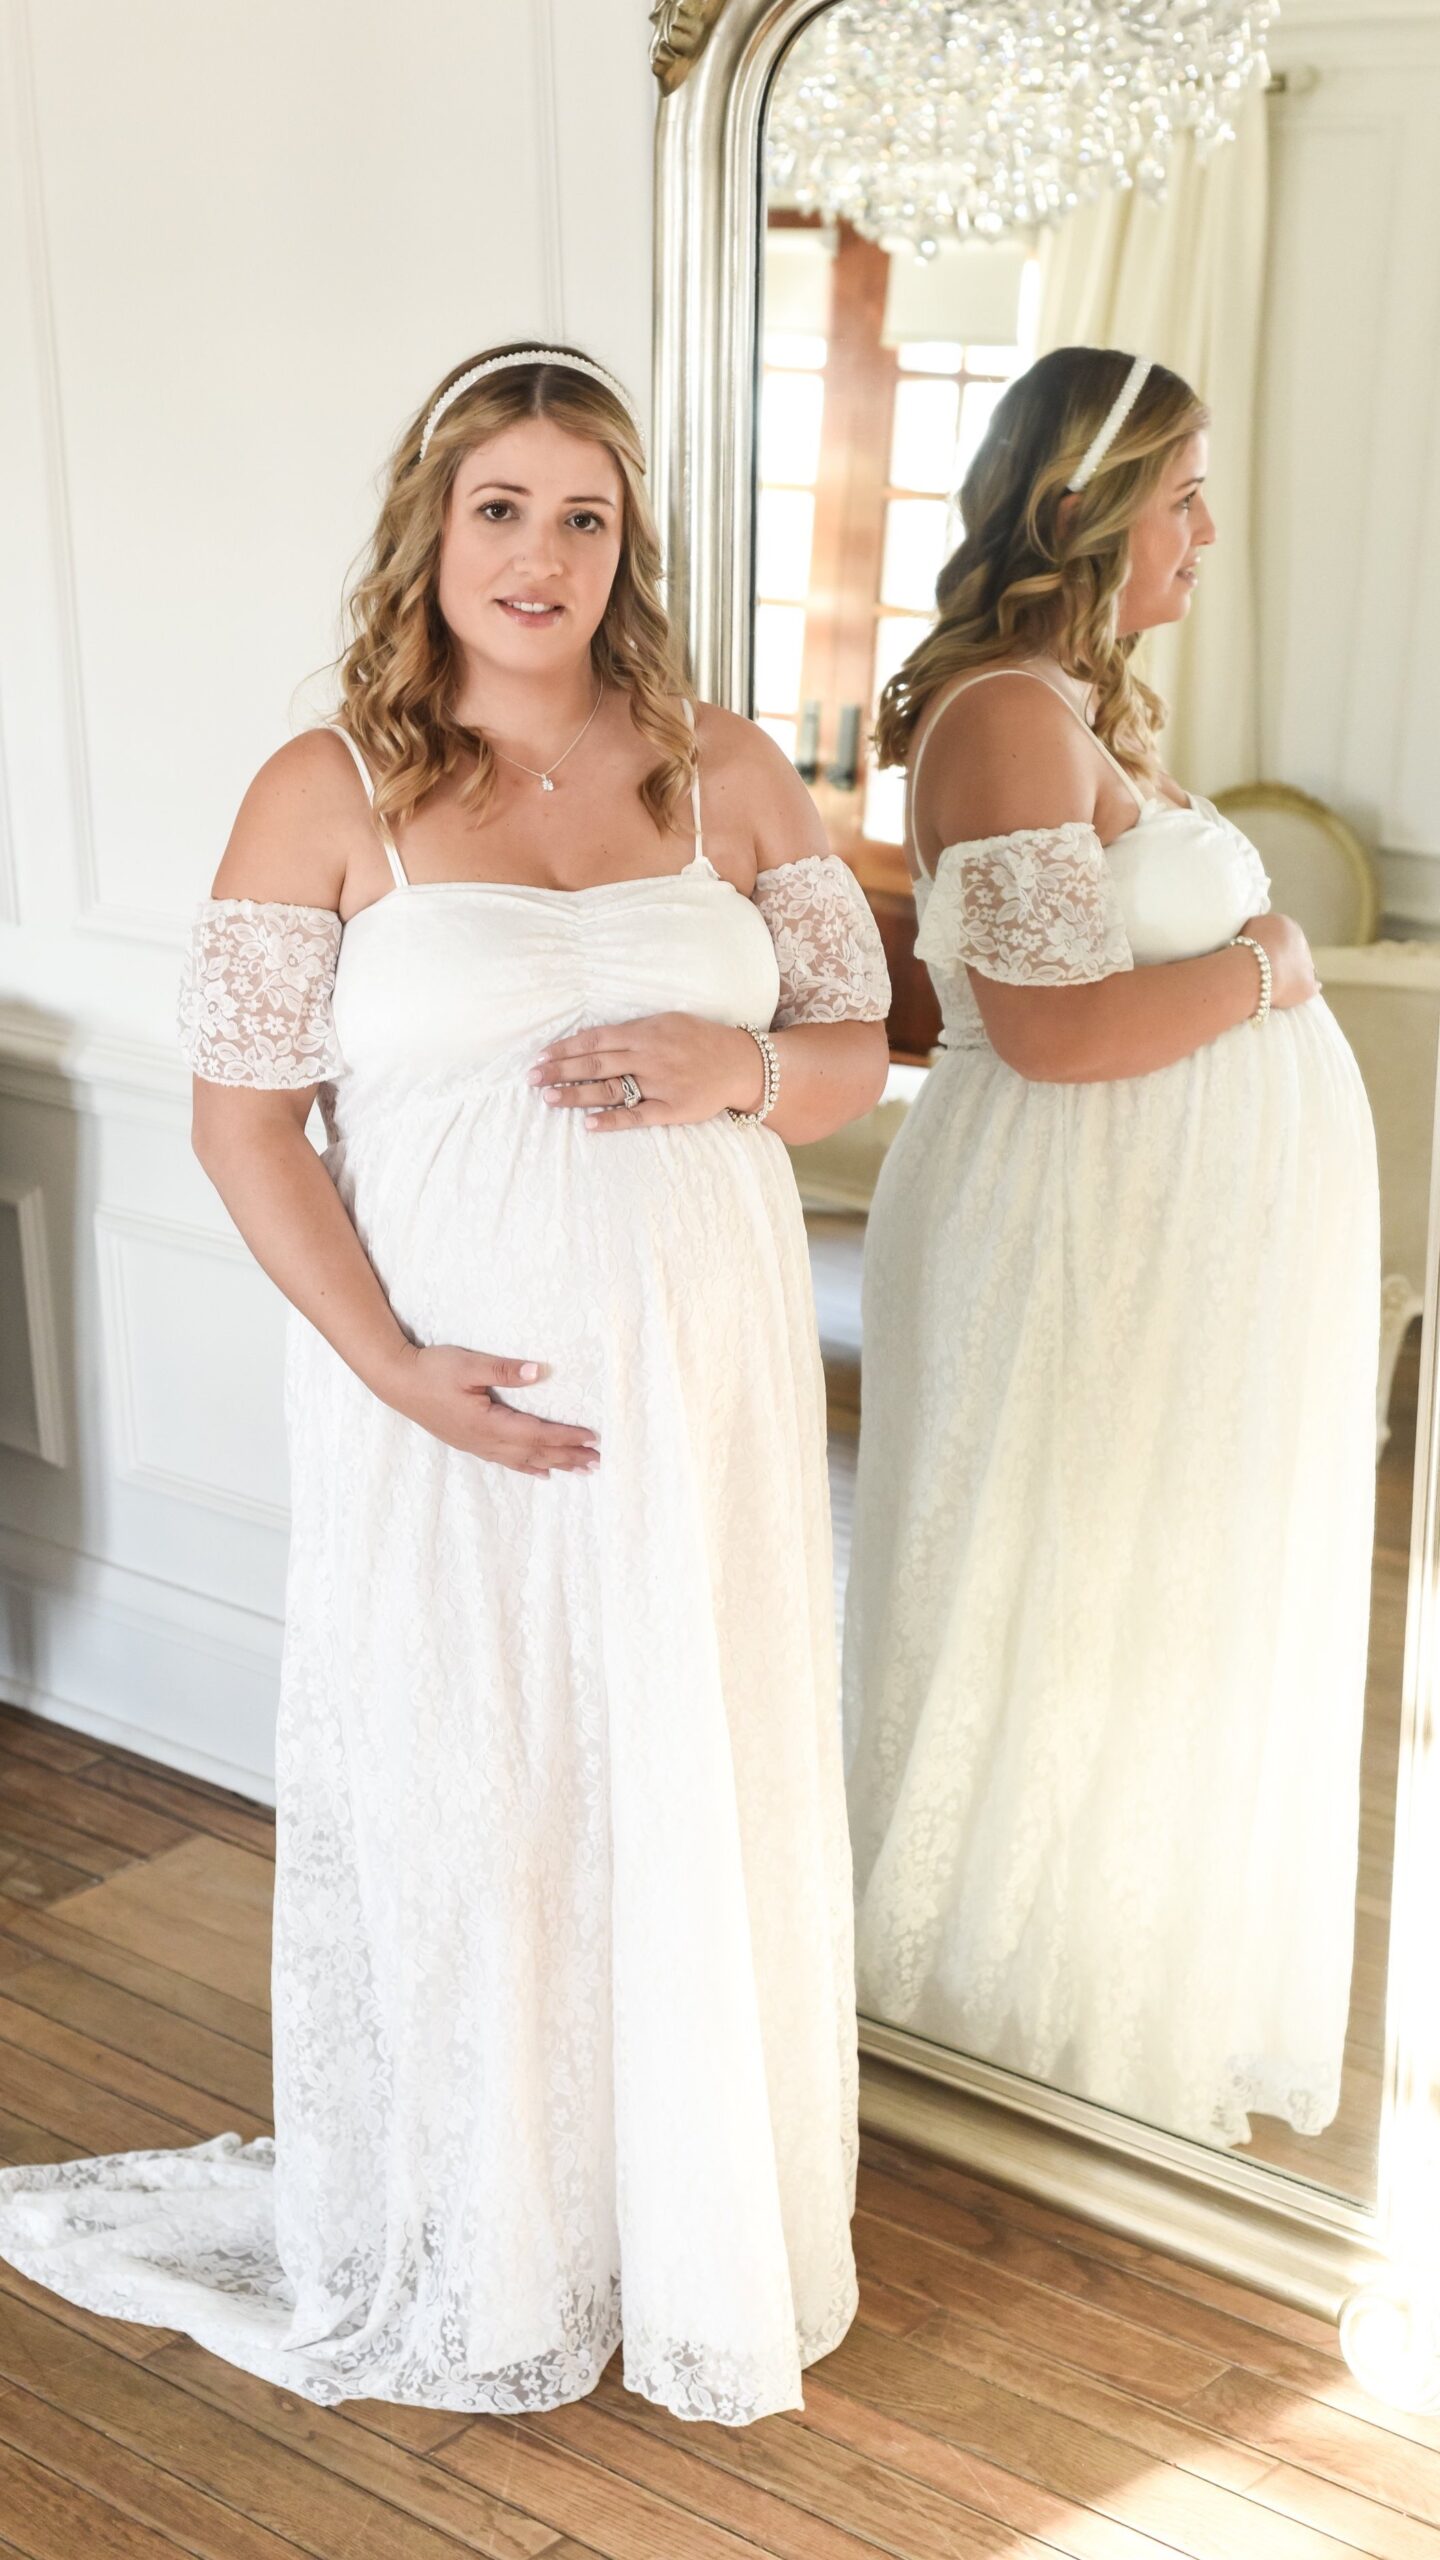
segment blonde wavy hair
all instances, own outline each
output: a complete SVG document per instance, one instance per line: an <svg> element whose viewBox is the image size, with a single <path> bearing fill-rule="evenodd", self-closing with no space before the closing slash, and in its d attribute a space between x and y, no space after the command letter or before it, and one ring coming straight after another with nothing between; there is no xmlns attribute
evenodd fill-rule
<svg viewBox="0 0 1440 2560"><path fill-rule="evenodd" d="M1166 706L1131 664L1139 634L1117 634L1117 605L1129 568L1129 532L1183 441L1210 423L1206 405L1178 375L1157 364L1147 376L1134 409L1062 523L1067 486L1131 370L1132 356L1113 350L1071 346L1046 354L1006 389L959 492L965 536L937 579L938 620L882 692L874 737L880 765L905 764L917 726L936 691L956 674L1003 656L1052 651L1070 671L1094 686L1094 730L1129 769L1151 779L1158 772L1156 743Z"/></svg>
<svg viewBox="0 0 1440 2560"><path fill-rule="evenodd" d="M657 749L657 761L642 778L638 795L660 831L668 831L696 767L693 736L683 707L690 694L687 674L660 595L661 549L645 491L645 459L639 436L623 406L603 384L554 362L521 364L483 379L445 411L422 461L419 447L426 418L444 389L471 366L521 349L520 342L467 357L439 382L410 420L393 452L374 536L344 599L345 643L338 665L341 718L372 766L376 809L393 823L408 816L435 785L458 767L471 767L458 799L473 816L483 815L496 787L496 756L484 733L455 719L462 670L460 653L437 600L441 543L454 476L465 453L519 421L539 417L604 446L616 464L623 490L620 556L605 614L590 644L593 669L603 683L630 696L634 724Z"/></svg>

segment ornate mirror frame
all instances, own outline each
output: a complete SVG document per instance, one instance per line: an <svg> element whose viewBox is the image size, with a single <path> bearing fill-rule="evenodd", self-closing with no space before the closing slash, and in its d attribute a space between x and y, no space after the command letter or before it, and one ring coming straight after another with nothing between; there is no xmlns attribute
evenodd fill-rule
<svg viewBox="0 0 1440 2560"><path fill-rule="evenodd" d="M1281 2172L1149 2127L862 2018L862 2121L870 2129L914 2144L1339 2321L1346 2355L1360 2382L1382 2398L1440 2406L1440 1750L1434 1728L1440 1699L1440 1433L1435 1321L1440 1245L1440 1181L1432 1185L1387 1996L1387 2044L1377 2201L1367 2208ZM699 693L743 711L749 704L757 279L762 209L760 145L768 87L791 40L828 0L665 0L652 11L652 61L663 92L656 139L654 482L670 568L670 605L688 643Z"/></svg>

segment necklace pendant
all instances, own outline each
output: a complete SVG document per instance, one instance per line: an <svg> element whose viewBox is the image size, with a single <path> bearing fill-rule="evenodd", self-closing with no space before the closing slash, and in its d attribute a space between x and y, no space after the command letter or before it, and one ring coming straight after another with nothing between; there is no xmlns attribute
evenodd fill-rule
<svg viewBox="0 0 1440 2560"><path fill-rule="evenodd" d="M540 776L542 790L552 793L555 787L552 778L547 774Z"/></svg>

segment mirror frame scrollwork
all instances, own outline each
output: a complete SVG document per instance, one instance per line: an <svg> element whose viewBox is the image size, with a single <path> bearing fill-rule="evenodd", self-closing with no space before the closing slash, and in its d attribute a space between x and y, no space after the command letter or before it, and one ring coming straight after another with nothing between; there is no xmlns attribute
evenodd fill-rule
<svg viewBox="0 0 1440 2560"><path fill-rule="evenodd" d="M651 12L651 64L663 90L669 92L681 86L705 45L727 0L659 0Z"/></svg>
<svg viewBox="0 0 1440 2560"><path fill-rule="evenodd" d="M1435 1319L1440 1248L1440 1181L1432 1189L1394 1866L1378 2197L1367 2207L1233 2153L1211 2150L862 2018L862 2120L868 2126L1332 2318L1357 2379L1381 2398L1440 2407L1440 1992L1440 1736L1440 1428ZM652 62L661 88L656 161L654 483L670 568L670 602L701 694L743 711L749 706L758 277L763 209L760 151L768 89L791 41L829 0L665 0L652 11Z"/></svg>

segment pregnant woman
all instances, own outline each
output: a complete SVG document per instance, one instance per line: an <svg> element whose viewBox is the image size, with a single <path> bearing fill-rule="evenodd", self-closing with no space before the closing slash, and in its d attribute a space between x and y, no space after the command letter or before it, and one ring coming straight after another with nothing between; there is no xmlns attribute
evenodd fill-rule
<svg viewBox="0 0 1440 2560"><path fill-rule="evenodd" d="M1061 349L1007 392L961 493L966 537L938 581L939 619L882 698L880 754L907 765L919 941L944 1011L943 1051L884 1166L869 1227L864 1292L864 1404L844 1673L862 2010L1207 2142L1243 2142L1252 2107L1316 2133L1336 2111L1350 1970L1372 1501L1379 1280L1374 1139L1360 1078L1294 924L1270 912L1260 858L1236 828L1164 772L1155 743L1162 708L1132 664L1140 632L1186 614L1213 526L1204 500L1207 412L1173 373L1107 350Z"/></svg>
<svg viewBox="0 0 1440 2560"><path fill-rule="evenodd" d="M800 2369L836 2345L854 2314L855 2063L851 1893L836 1698L822 1388L802 1219L785 1149L870 1107L885 1080L887 985L874 924L786 758L747 722L690 701L662 609L638 426L625 393L583 354L516 346L461 367L416 416L397 449L341 672L341 719L282 748L253 782L196 932L185 1005L198 1153L259 1260L294 1303L287 1380L294 1520L280 1721L274 1978L276 2139L11 2171L0 2180L0 2252L90 2309L179 2328L230 2360L323 2403L359 2396L479 2412L537 2411L589 2392L623 2333L625 2382L684 2417L742 2423L800 2402ZM304 1134L318 1092L329 1142L321 1158Z"/></svg>

